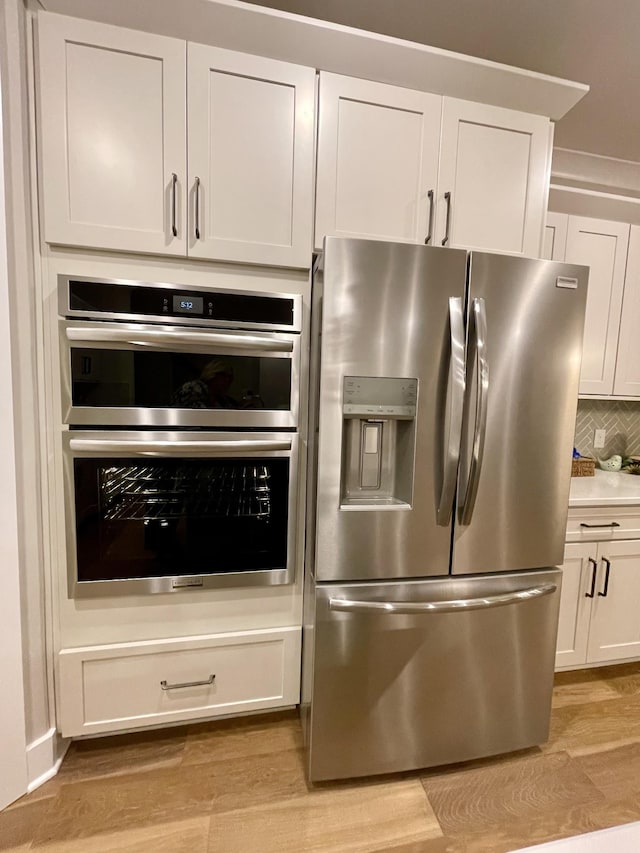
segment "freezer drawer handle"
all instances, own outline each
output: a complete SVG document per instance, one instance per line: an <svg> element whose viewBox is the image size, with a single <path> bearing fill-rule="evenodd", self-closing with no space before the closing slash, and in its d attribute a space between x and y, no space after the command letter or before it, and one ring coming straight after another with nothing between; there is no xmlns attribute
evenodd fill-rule
<svg viewBox="0 0 640 853"><path fill-rule="evenodd" d="M231 333L176 331L141 329L86 327L71 326L66 329L66 338L73 342L120 343L146 347L152 346L165 348L183 345L203 345L211 349L223 347L231 349L256 350L274 352L292 352L294 341L281 338L256 335L242 335Z"/></svg>
<svg viewBox="0 0 640 853"><path fill-rule="evenodd" d="M128 455L184 455L190 453L204 453L211 456L221 452L264 452L282 450L291 450L291 440L243 440L177 441L150 440L146 441L120 440L70 439L69 444L70 451L85 452L122 452Z"/></svg>
<svg viewBox="0 0 640 853"><path fill-rule="evenodd" d="M430 602L422 602L366 601L329 598L329 610L354 613L383 612L394 614L442 613L493 608L526 601L552 594L557 590L557 583L546 583L538 586L511 593L477 598Z"/></svg>
<svg viewBox="0 0 640 853"><path fill-rule="evenodd" d="M210 674L208 678L201 681L187 682L183 683L169 684L165 679L160 682L161 689L164 691L202 686L207 686L213 684L215 679L215 674Z"/></svg>
<svg viewBox="0 0 640 853"><path fill-rule="evenodd" d="M596 524L580 523L580 527L587 528L616 528L621 527L619 523L614 521L609 523Z"/></svg>
<svg viewBox="0 0 640 853"><path fill-rule="evenodd" d="M448 389L450 400L450 412L448 432L444 452L443 479L439 503L437 510L437 524L448 527L451 520L459 459L465 389L464 338L464 325L461 297L449 297L450 355Z"/></svg>

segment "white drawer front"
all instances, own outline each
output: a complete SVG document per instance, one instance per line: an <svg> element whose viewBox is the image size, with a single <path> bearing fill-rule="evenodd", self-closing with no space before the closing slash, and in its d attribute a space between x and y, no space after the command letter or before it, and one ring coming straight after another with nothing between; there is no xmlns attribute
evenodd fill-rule
<svg viewBox="0 0 640 853"><path fill-rule="evenodd" d="M603 508L574 509L569 511L566 540L568 542L610 541L621 539L631 539L640 538L640 509L637 507Z"/></svg>
<svg viewBox="0 0 640 853"><path fill-rule="evenodd" d="M60 682L61 732L66 736L115 731L178 721L226 715L293 705L299 701L299 683L300 627L206 637L64 650L60 655ZM180 686L194 682L206 682L192 686Z"/></svg>

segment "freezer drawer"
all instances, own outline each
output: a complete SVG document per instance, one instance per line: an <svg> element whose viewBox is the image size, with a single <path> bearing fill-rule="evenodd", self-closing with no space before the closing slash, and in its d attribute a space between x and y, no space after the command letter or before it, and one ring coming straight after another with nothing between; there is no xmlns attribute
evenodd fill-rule
<svg viewBox="0 0 640 853"><path fill-rule="evenodd" d="M532 572L419 581L315 586L315 629L308 633L314 643L313 687L307 742L309 779L315 781L385 773L451 763L528 747L544 742L548 736L561 575L557 568Z"/></svg>

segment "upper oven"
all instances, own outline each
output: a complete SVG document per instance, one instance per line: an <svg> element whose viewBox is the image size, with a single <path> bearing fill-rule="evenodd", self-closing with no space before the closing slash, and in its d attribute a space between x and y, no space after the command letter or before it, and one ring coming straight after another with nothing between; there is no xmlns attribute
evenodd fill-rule
<svg viewBox="0 0 640 853"><path fill-rule="evenodd" d="M58 284L60 322L62 421L71 425L159 427L254 428L296 428L298 423L300 364L301 301L300 295L228 291L209 288L60 276Z"/></svg>

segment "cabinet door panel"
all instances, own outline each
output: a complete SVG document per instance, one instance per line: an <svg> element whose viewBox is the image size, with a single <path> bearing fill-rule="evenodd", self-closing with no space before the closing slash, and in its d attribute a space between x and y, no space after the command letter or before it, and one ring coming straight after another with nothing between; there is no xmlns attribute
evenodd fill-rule
<svg viewBox="0 0 640 853"><path fill-rule="evenodd" d="M188 44L189 173L191 190L189 254L196 257L304 267L311 266L313 132L314 124L315 76L313 69L196 44ZM195 183L198 177L200 184L196 200ZM200 238L194 232L198 226Z"/></svg>
<svg viewBox="0 0 640 853"><path fill-rule="evenodd" d="M640 397L640 330L638 324L640 317L640 226L631 226L620 328L613 393L617 395L629 397Z"/></svg>
<svg viewBox="0 0 640 853"><path fill-rule="evenodd" d="M566 255L566 262L588 265L590 269L584 333L580 390L580 394L612 394L613 386L628 242L630 226L620 223L580 217L570 216L568 224Z"/></svg>
<svg viewBox="0 0 640 853"><path fill-rule="evenodd" d="M185 254L186 127L185 122L185 44L181 41L49 14L38 15L41 138L42 195L44 204L44 240L53 243L166 254ZM173 235L173 172L176 176L175 222L177 235Z"/></svg>
<svg viewBox="0 0 640 853"><path fill-rule="evenodd" d="M595 597L593 601L588 648L588 662L621 660L640 656L640 541L629 540L599 545L600 563ZM603 558L609 559L611 566L608 587L604 597L606 569Z"/></svg>
<svg viewBox="0 0 640 853"><path fill-rule="evenodd" d="M546 193L551 133L549 121L542 117L445 97L443 107L442 139L438 192L438 238L440 242L446 237L446 212L443 194L451 192L451 217L448 245L539 257L546 205Z"/></svg>
<svg viewBox="0 0 640 853"><path fill-rule="evenodd" d="M565 550L565 560L561 567L563 571L558 630L556 658L556 667L577 666L586 663L590 613L592 599L585 595L590 591L593 567L588 558L596 555L596 546L569 544Z"/></svg>
<svg viewBox="0 0 640 853"><path fill-rule="evenodd" d="M546 217L546 221L543 238L543 245L541 254L541 258L549 260L560 261L565 261L568 221L568 215L560 213L548 212Z"/></svg>
<svg viewBox="0 0 640 853"><path fill-rule="evenodd" d="M320 78L320 95L315 244L320 250L324 236L333 235L415 242L424 242L428 232L430 203L427 193L436 191L442 97L383 84L323 73Z"/></svg>

